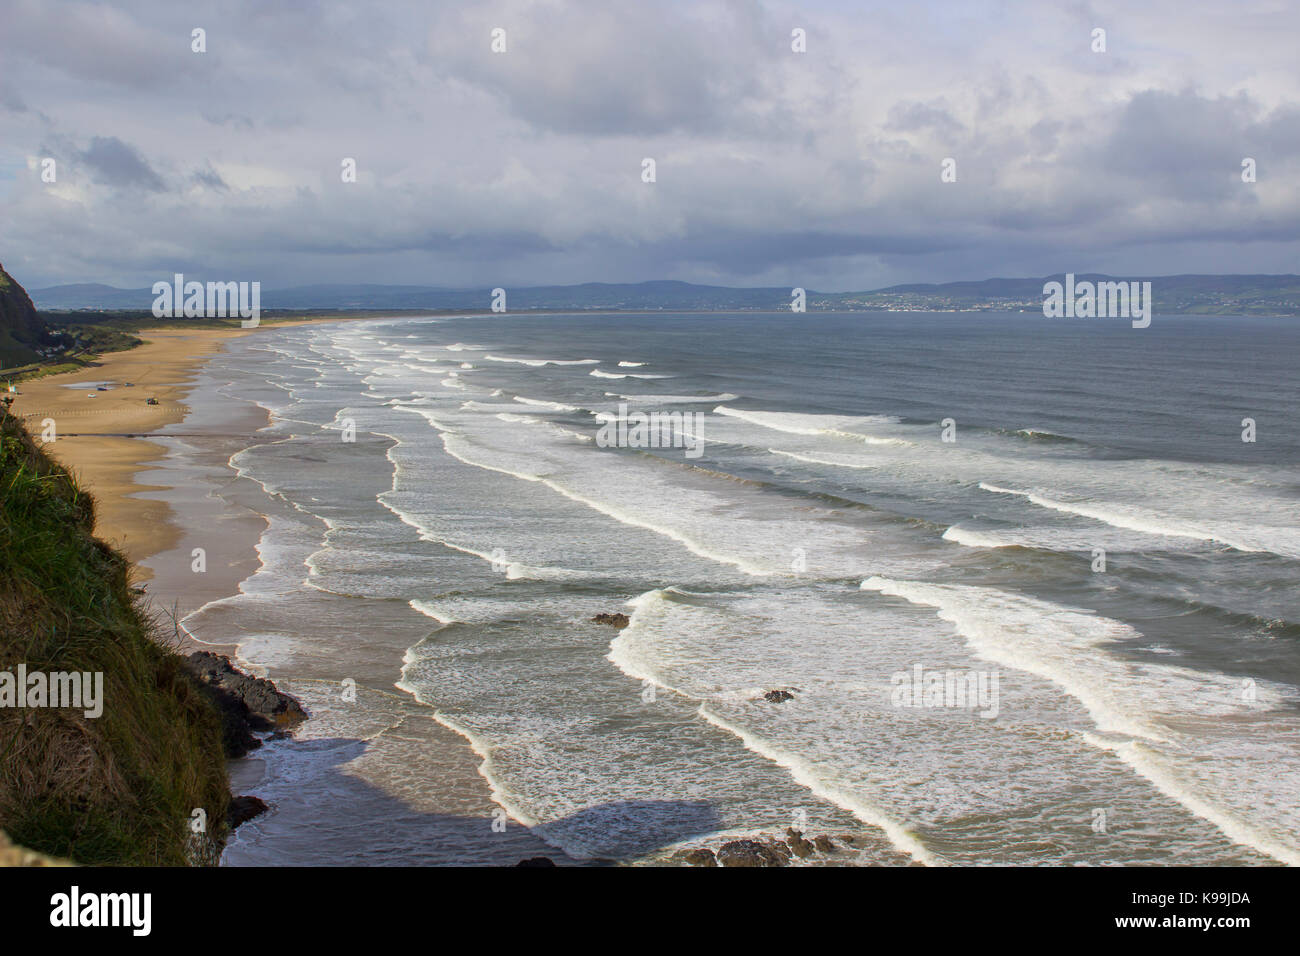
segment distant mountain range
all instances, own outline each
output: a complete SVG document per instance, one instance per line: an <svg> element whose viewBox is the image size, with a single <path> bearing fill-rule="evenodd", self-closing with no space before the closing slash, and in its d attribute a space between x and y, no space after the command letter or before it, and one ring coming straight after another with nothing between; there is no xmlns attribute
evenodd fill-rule
<svg viewBox="0 0 1300 956"><path fill-rule="evenodd" d="M585 283L577 285L506 288L508 310L603 310L736 311L789 310L793 290L784 287L738 288L673 281L655 281L630 284ZM1042 308L1044 282L1062 279L1061 275L1038 278L996 278L968 282L898 285L872 291L831 293L806 290L806 306L809 311L960 311L1035 310ZM1080 273L1075 281L1151 281L1156 314L1251 314L1300 315L1300 275L1195 275L1127 277ZM261 290L262 310L460 310L488 310L492 299L491 288L459 289L431 286L362 284L335 284ZM30 293L39 310L149 310L154 299L150 289L123 289L101 284L73 284L35 290Z"/></svg>

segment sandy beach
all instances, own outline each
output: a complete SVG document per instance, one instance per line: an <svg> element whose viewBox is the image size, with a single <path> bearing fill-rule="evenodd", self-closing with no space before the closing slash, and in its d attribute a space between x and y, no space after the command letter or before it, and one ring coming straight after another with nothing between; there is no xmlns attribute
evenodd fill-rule
<svg viewBox="0 0 1300 956"><path fill-rule="evenodd" d="M249 333L242 329L184 329L146 330L144 344L132 350L106 354L88 368L21 383L12 411L23 418L31 433L39 436L48 418L54 422L56 440L50 451L75 473L96 499L96 529L99 536L124 551L134 564L176 545L180 532L169 519L170 509L165 503L139 495L160 487L137 482L137 473L166 454L164 448L139 436L183 420L189 409L184 400L192 380L204 361L231 339ZM110 383L110 391L96 391L100 383ZM152 575L143 567L139 573L143 580Z"/></svg>
<svg viewBox="0 0 1300 956"><path fill-rule="evenodd" d="M191 409L188 400L203 364L232 340L256 332L239 328L183 327L140 330L144 344L126 351L105 353L87 368L22 382L11 412L23 418L31 434L39 437L48 419L54 422L56 441L49 451L73 472L96 500L96 534L125 553L134 565L138 584L156 580L160 567L189 566L191 540L186 528L210 519L223 523L223 534L202 541L208 553L207 572L200 578L188 573L150 586L157 604L187 612L210 600L235 592L240 581L257 568L255 545L265 522L258 514L230 515L200 494L187 495L186 488L149 483L150 469L169 453L165 445L151 434L186 421ZM205 423L184 431L200 438L233 440L239 446L269 421L266 413L252 404L232 404L227 414L205 416ZM194 520L181 524L173 503L180 503ZM338 321L336 317L295 321L294 325Z"/></svg>

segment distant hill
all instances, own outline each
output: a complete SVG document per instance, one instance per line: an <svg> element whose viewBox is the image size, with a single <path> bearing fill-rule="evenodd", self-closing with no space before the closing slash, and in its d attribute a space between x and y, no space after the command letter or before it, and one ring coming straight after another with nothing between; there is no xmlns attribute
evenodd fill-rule
<svg viewBox="0 0 1300 956"><path fill-rule="evenodd" d="M1300 315L1300 275L1183 275L1156 277L1116 276L1101 274L1076 274L1076 282L1151 281L1156 314L1253 314ZM1061 274L1042 278L994 278L976 281L930 284L898 285L868 293L850 293L840 296L846 307L861 308L947 310L1039 309L1043 301L1043 283L1062 280Z"/></svg>
<svg viewBox="0 0 1300 956"><path fill-rule="evenodd" d="M506 288L508 310L637 310L716 311L782 310L790 308L791 289L784 287L734 288L673 281L655 281L630 284L588 283L575 285ZM1044 282L1062 279L1061 275L1038 278L997 278L967 282L901 285L865 292L830 293L806 290L808 311L951 311L1032 310L1042 308ZM1261 314L1300 315L1300 275L1115 277L1101 274L1079 274L1077 280L1112 281L1145 279L1152 282L1156 314ZM434 286L361 284L324 284L262 291L261 306L264 310L486 310L492 301L490 288L456 289ZM80 284L38 289L31 294L41 310L147 310L153 305L151 289L119 289L106 285Z"/></svg>
<svg viewBox="0 0 1300 956"><path fill-rule="evenodd" d="M654 281L634 284L585 283L580 285L507 288L507 305L510 310L553 309L612 309L737 310L789 308L789 288L732 288L673 281ZM351 309L359 310L410 309L451 310L488 309L493 295L490 288L453 289L433 286L358 284L322 284L275 290L261 289L261 307L266 310ZM77 284L35 290L32 294L41 310L110 310L149 309L155 299L150 289L120 289L105 285Z"/></svg>
<svg viewBox="0 0 1300 956"><path fill-rule="evenodd" d="M24 364L40 357L36 350L42 346L46 337L47 329L26 291L0 266L0 363L7 367Z"/></svg>

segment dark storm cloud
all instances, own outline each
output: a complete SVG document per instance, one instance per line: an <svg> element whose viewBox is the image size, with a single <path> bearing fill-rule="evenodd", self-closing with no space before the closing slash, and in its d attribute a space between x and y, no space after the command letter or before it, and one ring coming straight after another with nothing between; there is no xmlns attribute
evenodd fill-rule
<svg viewBox="0 0 1300 956"><path fill-rule="evenodd" d="M677 267L690 263L705 264L721 272L749 276L763 273L783 263L802 268L818 260L845 258L870 254L907 255L938 252L966 244L966 240L953 236L852 233L810 231L760 235L740 233L708 234L663 242L657 252Z"/></svg>
<svg viewBox="0 0 1300 956"><path fill-rule="evenodd" d="M192 174L192 180L199 185L212 189L224 192L230 189L225 182L209 163L203 168L198 170Z"/></svg>
<svg viewBox="0 0 1300 956"><path fill-rule="evenodd" d="M1293 57L1300 9L1252 0L1222 8L1160 0L1141 5L968 4L928 0L899 5L688 0L618 4L588 0L492 0L479 4L216 1L195 8L164 1L12 0L0 25L0 168L16 172L0 196L0 258L35 285L87 280L139 286L160 268L258 277L270 286L343 280L468 285L668 278L835 289L1065 271L1293 271L1300 242L1300 99ZM1091 53L1090 30L1105 25L1111 53ZM41 158L59 158L58 182L41 181ZM208 53L191 53L190 30L207 29ZM1257 159L1259 182L1241 182L1240 161ZM508 53L490 51L492 29L506 30ZM957 182L940 182L940 162L955 159ZM794 27L806 32L807 53L790 49ZM356 160L356 182L341 180L344 159ZM641 181L645 158L656 161L656 182Z"/></svg>
<svg viewBox="0 0 1300 956"><path fill-rule="evenodd" d="M92 177L97 182L120 188L137 187L148 191L161 192L166 188L162 179L136 150L116 137L93 137L88 148L77 154L76 159L89 169Z"/></svg>

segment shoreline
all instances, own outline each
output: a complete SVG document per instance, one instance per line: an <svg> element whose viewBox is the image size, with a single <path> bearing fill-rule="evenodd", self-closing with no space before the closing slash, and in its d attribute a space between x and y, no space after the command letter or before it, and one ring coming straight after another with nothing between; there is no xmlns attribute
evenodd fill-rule
<svg viewBox="0 0 1300 956"><path fill-rule="evenodd" d="M324 864L333 860L329 846L380 846L396 829L412 837L402 843L403 857L426 864L456 862L509 866L519 861L601 866L612 860L570 858L508 809L484 770L491 760L463 730L449 725L390 673L385 657L364 651L341 672L357 677L358 704L340 711L337 659L295 634L289 659L264 659L267 646L254 646L246 658L240 633L226 631L222 643L208 643L179 623L191 612L242 593L241 584L263 565L258 547L275 511L229 490L236 479L230 456L260 441L273 416L267 408L230 390L223 370L205 376L215 357L247 332L235 329L146 331L147 343L125 352L106 354L95 366L27 383L14 408L38 434L43 416L54 418L58 433L51 453L77 475L96 500L95 534L125 551L167 633L166 616L175 620L178 654L204 651L227 657L245 676L272 679L280 692L302 702L310 718L289 736L275 734L256 749L226 761L231 794L268 810L231 831L222 853L222 865ZM679 865L784 865L791 855L780 836L745 829L707 841L691 840L641 861ZM405 774L416 770L437 785L411 790ZM196 575L191 568L191 550L204 548L207 571ZM746 862L729 862L726 853L739 854ZM100 382L118 383L98 392Z"/></svg>
<svg viewBox="0 0 1300 956"><path fill-rule="evenodd" d="M253 795L270 810L246 821L226 839L221 866L337 863L330 846L350 846L363 856L401 830L408 834L403 857L428 864L468 861L506 865L541 856L563 861L566 857L512 819L501 834L493 828L499 809L481 772L482 759L461 736L439 723L431 709L394 685L401 660L387 657L388 646L359 647L345 668L307 635L285 630L287 654L234 627L188 629L180 622L194 613L240 597L243 583L264 566L259 547L277 506L243 484L229 462L234 453L277 437L259 434L273 422L269 409L230 390L227 374L206 372L243 329L188 329L143 332L147 344L124 352L105 354L95 366L26 383L13 408L38 435L45 417L54 418L58 436L49 451L78 476L97 502L94 534L124 551L133 565L133 584L143 584L165 640L183 657L200 650L227 657L246 676L271 679L279 692L299 700L310 717L289 735L273 734L260 747L226 762L231 795ZM357 704L339 709L342 676L356 678ZM415 769L434 785L413 793L404 776ZM198 546L205 550L206 572L195 574L190 553ZM100 382L118 382L109 392L97 391Z"/></svg>
<svg viewBox="0 0 1300 956"><path fill-rule="evenodd" d="M154 496L170 488L140 479L169 453L158 432L183 422L192 410L186 401L205 363L229 341L249 333L241 329L147 329L145 343L128 351L106 353L92 366L21 383L12 411L38 436L49 419L55 426L55 442L46 446L95 498L95 535L122 551L136 568L136 583L148 582L156 573L143 562L175 547L183 537L170 504ZM97 391L100 382L116 382L111 391ZM238 581L228 581L230 594L236 590ZM159 404L145 403L151 397Z"/></svg>
<svg viewBox="0 0 1300 956"><path fill-rule="evenodd" d="M165 467L199 448L198 442L185 450L177 444L193 438L206 445L217 439L237 451L254 442L256 434L271 423L270 412L251 402L228 404L229 414L201 416L207 421L192 422L204 396L195 396L205 367L233 341L258 331L254 329L182 326L138 330L145 343L132 349L102 354L91 366L21 382L12 410L37 437L48 419L54 422L56 439L48 449L95 499L95 535L127 555L133 569L133 584L146 587L155 610L177 621L206 603L239 593L239 585L261 565L256 548L268 520L260 514L231 515L225 505L202 493L203 476L178 485ZM222 534L203 534L206 569L201 577L190 571L197 521L181 521L181 513L203 515L222 526ZM178 628L183 651L210 650L234 656L237 645L203 645ZM301 326L353 320L345 317L322 317L293 323ZM97 391L99 383L113 383L108 391ZM196 463L196 473L207 469Z"/></svg>

